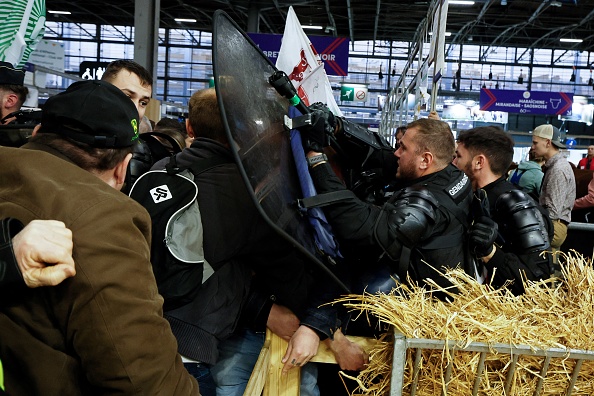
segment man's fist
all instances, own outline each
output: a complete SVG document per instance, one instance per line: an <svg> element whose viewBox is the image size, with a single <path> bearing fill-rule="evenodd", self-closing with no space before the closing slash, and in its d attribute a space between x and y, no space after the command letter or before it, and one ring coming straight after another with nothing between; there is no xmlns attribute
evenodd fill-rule
<svg viewBox="0 0 594 396"><path fill-rule="evenodd" d="M301 134L303 146L306 153L310 151L319 152L323 152L323 148L330 145L330 136L333 135L336 124L336 119L326 106L321 103L316 103L309 107L311 111L311 125L304 126L299 128Z"/></svg>
<svg viewBox="0 0 594 396"><path fill-rule="evenodd" d="M493 220L485 216L480 216L469 229L469 240L471 251L477 258L488 256L492 252L493 246L498 234L498 226Z"/></svg>

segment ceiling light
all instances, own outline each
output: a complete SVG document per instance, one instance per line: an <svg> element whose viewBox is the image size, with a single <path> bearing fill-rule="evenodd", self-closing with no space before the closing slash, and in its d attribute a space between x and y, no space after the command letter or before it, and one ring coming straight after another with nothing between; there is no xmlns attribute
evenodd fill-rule
<svg viewBox="0 0 594 396"><path fill-rule="evenodd" d="M444 33L446 37L448 37L452 35L452 33L450 32L445 31L447 32ZM429 35L433 35L433 32L429 32Z"/></svg>
<svg viewBox="0 0 594 396"><path fill-rule="evenodd" d="M303 25L302 28L305 29L316 30L320 30L325 29L321 26L317 25Z"/></svg>
<svg viewBox="0 0 594 396"><path fill-rule="evenodd" d="M48 13L55 14L67 15L71 15L71 13L70 11L48 10L47 11Z"/></svg>
<svg viewBox="0 0 594 396"><path fill-rule="evenodd" d="M560 42L576 43L580 43L584 41L581 39L564 38L560 38Z"/></svg>
<svg viewBox="0 0 594 396"><path fill-rule="evenodd" d="M452 0L447 4L452 5L474 5L475 2L474 1L460 0Z"/></svg>
<svg viewBox="0 0 594 396"><path fill-rule="evenodd" d="M177 22L183 22L194 23L198 21L196 19L188 18L175 18L174 20Z"/></svg>

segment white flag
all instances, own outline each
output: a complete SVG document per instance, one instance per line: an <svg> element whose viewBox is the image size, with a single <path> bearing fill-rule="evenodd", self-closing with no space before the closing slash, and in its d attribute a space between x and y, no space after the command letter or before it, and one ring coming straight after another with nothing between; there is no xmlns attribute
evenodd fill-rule
<svg viewBox="0 0 594 396"><path fill-rule="evenodd" d="M433 82L436 83L441 78L445 64L445 38L447 18L448 8L448 0L441 0L441 5L438 5L435 11L433 21L431 43L429 54L429 59L434 62L434 77Z"/></svg>
<svg viewBox="0 0 594 396"><path fill-rule="evenodd" d="M277 60L276 67L286 73L297 90L300 97L305 104L308 105L318 102L325 103L332 112L338 116L343 116L332 94L332 89L321 61L318 55L306 34L305 34L295 13L292 6L288 10L287 20L281 46Z"/></svg>

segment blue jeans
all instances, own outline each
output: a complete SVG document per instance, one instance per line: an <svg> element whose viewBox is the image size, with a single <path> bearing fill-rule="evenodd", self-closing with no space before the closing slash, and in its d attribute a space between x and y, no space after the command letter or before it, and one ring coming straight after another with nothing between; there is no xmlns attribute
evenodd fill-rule
<svg viewBox="0 0 594 396"><path fill-rule="evenodd" d="M247 330L219 343L219 359L217 363L211 367L211 373L216 384L216 396L242 396L244 392L263 345L265 337L264 333L257 333ZM317 380L318 369L316 363L307 363L301 370L300 396L320 396Z"/></svg>
<svg viewBox="0 0 594 396"><path fill-rule="evenodd" d="M198 381L199 389L201 396L216 396L216 386L208 365L201 363L191 363L187 362L189 363L184 363L184 366L190 374Z"/></svg>

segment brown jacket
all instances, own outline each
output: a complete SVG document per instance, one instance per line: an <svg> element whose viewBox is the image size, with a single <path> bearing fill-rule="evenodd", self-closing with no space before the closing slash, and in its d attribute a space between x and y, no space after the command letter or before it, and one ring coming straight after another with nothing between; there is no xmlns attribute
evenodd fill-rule
<svg viewBox="0 0 594 396"><path fill-rule="evenodd" d="M79 168L48 147L30 144L20 149L0 147L0 217L16 217L25 224L34 219L53 219L62 221L73 231L74 253L77 275L57 286L31 289L0 290L0 358L4 366L6 391L11 395L88 395L103 394L146 395L199 395L197 383L186 371L177 352L177 345L168 323L162 316L162 297L158 294L149 259L150 218L142 207L92 174Z"/></svg>

